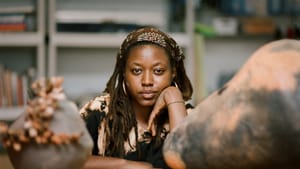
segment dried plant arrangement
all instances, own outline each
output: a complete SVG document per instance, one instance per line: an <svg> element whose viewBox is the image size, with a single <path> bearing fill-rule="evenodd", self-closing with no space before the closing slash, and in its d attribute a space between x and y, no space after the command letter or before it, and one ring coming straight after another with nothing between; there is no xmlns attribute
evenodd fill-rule
<svg viewBox="0 0 300 169"><path fill-rule="evenodd" d="M63 81L63 77L52 77L48 78L42 78L31 84L31 92L32 98L28 100L24 113L10 126L4 123L0 123L0 137L3 145L7 150L11 161L16 169L31 168L38 168L42 166L50 169L67 168L81 168L92 147L92 142L90 137L88 134L84 123L80 117L78 110L75 104L67 99L62 87ZM50 158L51 154L56 156L55 160L52 163L48 163L42 160ZM30 158L31 155L41 159L33 163ZM28 162L24 162L24 158L30 159ZM77 163L77 167L73 165ZM62 158L56 158L60 156Z"/></svg>

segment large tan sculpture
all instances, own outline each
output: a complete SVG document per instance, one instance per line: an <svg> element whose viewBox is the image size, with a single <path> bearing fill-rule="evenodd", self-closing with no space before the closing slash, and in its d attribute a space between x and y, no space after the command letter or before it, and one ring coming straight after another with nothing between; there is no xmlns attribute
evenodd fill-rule
<svg viewBox="0 0 300 169"><path fill-rule="evenodd" d="M172 132L167 139L164 148L164 156L168 164L175 169L293 169L300 168L300 42L295 40L280 40L269 43L257 50L231 80L220 89L209 96L202 102L198 104L181 125Z"/></svg>
<svg viewBox="0 0 300 169"><path fill-rule="evenodd" d="M0 137L8 153L11 162L15 169L81 169L90 153L93 143L78 112L76 105L67 99L64 94L62 88L62 78L55 77L47 79L41 79L32 84L32 93L35 97L29 101L25 111L11 126L3 125L5 124L0 125Z"/></svg>

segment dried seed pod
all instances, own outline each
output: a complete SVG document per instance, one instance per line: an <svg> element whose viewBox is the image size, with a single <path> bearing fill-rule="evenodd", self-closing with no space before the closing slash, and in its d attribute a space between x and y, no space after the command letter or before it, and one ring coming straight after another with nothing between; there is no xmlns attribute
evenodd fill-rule
<svg viewBox="0 0 300 169"><path fill-rule="evenodd" d="M3 145L6 147L10 147L12 145L12 141L10 140L6 140L6 138L3 142Z"/></svg>
<svg viewBox="0 0 300 169"><path fill-rule="evenodd" d="M62 139L57 135L53 135L51 138L51 142L55 144L55 145L59 145L62 144Z"/></svg>
<svg viewBox="0 0 300 169"><path fill-rule="evenodd" d="M14 142L13 145L13 149L16 151L21 151L21 149L22 149L20 144L16 142Z"/></svg>
<svg viewBox="0 0 300 169"><path fill-rule="evenodd" d="M19 138L20 142L25 143L29 142L28 136L27 138L24 133L23 134L19 136Z"/></svg>
<svg viewBox="0 0 300 169"><path fill-rule="evenodd" d="M28 129L32 127L32 122L30 121L25 121L24 124L24 129Z"/></svg>
<svg viewBox="0 0 300 169"><path fill-rule="evenodd" d="M38 136L36 137L35 138L35 142L38 144L42 144L43 140L42 142L43 139L39 136Z"/></svg>
<svg viewBox="0 0 300 169"><path fill-rule="evenodd" d="M29 135L32 139L33 138L38 135L37 134L37 133L36 129L32 128L30 128L29 131Z"/></svg>
<svg viewBox="0 0 300 169"><path fill-rule="evenodd" d="M4 123L0 122L0 136L5 133L7 133L8 130L8 125ZM0 138L1 138L1 137Z"/></svg>
<svg viewBox="0 0 300 169"><path fill-rule="evenodd" d="M43 133L43 137L48 139L49 138L54 134L50 131L48 130L47 130Z"/></svg>
<svg viewBox="0 0 300 169"><path fill-rule="evenodd" d="M77 142L81 136L80 134L73 134L75 135L71 135L70 140L74 142Z"/></svg>

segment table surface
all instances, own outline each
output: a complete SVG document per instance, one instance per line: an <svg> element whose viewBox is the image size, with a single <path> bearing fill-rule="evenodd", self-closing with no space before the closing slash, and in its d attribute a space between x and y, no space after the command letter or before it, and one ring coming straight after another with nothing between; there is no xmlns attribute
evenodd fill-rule
<svg viewBox="0 0 300 169"><path fill-rule="evenodd" d="M0 159L1 169L13 169L13 167L7 155L3 154L0 154Z"/></svg>

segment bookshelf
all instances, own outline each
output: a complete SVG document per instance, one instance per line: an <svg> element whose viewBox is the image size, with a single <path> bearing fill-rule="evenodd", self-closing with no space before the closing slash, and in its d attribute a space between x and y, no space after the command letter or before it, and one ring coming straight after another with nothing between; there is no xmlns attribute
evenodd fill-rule
<svg viewBox="0 0 300 169"><path fill-rule="evenodd" d="M258 48L267 43L276 39L289 38L299 39L299 32L297 37L290 37L288 34L289 28L297 27L300 28L299 5L299 1L271 0L261 0L257 1L245 0L216 0L218 1L203 0L201 5L195 10L196 37L200 36L198 44L201 42L202 46L203 56L201 66L202 64L203 79L205 80L204 85L204 93L207 95L221 87L228 78L234 73L238 71L249 58ZM275 32L269 31L274 29L272 28L275 28ZM296 36L296 30L293 36ZM281 5L276 4L280 2Z"/></svg>
<svg viewBox="0 0 300 169"><path fill-rule="evenodd" d="M24 4L26 8L29 4L31 7L32 5L35 10L33 11L34 15L34 19L36 23L33 29L34 30L19 32L0 32L0 47L4 48L7 47L32 47L36 49L36 56L37 62L36 66L39 77L45 75L45 45L44 41L45 31L45 25L44 21L45 15L45 0L18 0L23 3L15 3L19 1L13 1L6 0L2 2L8 2L4 4L10 4L11 1L12 5L17 4Z"/></svg>
<svg viewBox="0 0 300 169"><path fill-rule="evenodd" d="M113 18L119 21L125 20L143 24L153 24L170 34L179 44L184 50L186 57L187 72L193 83L195 79L194 66L194 47L193 43L194 31L194 9L193 0L187 0L184 6L185 18L184 17L183 29L179 31L170 29L170 13L172 2L168 0L156 0L152 1L140 0L113 0L111 1L97 0L79 1L81 0L65 1L60 1L54 0L49 2L49 13L48 17L49 25L49 29L48 72L49 76L63 76L65 80L64 85L65 91L68 96L72 98L77 98L85 93L98 93L102 91L114 66L115 58L118 49L128 32L124 31L111 32L107 31L99 32L85 32L61 31L57 29L58 25L62 22L68 23L71 19L76 22L77 17L67 18L62 15L64 13L74 13L74 16L82 17L88 15L85 19L90 23L101 21L101 18L106 17L110 19ZM117 13L118 18L110 13ZM92 16L87 14L93 13ZM79 13L82 15L77 15Z"/></svg>
<svg viewBox="0 0 300 169"><path fill-rule="evenodd" d="M36 75L38 77L46 75L45 60L45 6L45 0L2 0L0 3L0 18L4 16L9 16L14 15L25 16L24 18L23 24L26 25L24 29L8 30L0 30L0 51L1 55L0 59L1 65L7 67L7 69L18 72L18 73L23 72L27 67L27 69L31 68L35 69ZM0 108L0 120L6 120L10 121L18 117L24 110L23 106L17 106L13 105L8 107L3 104ZM2 21L0 24L2 29L4 24Z"/></svg>

